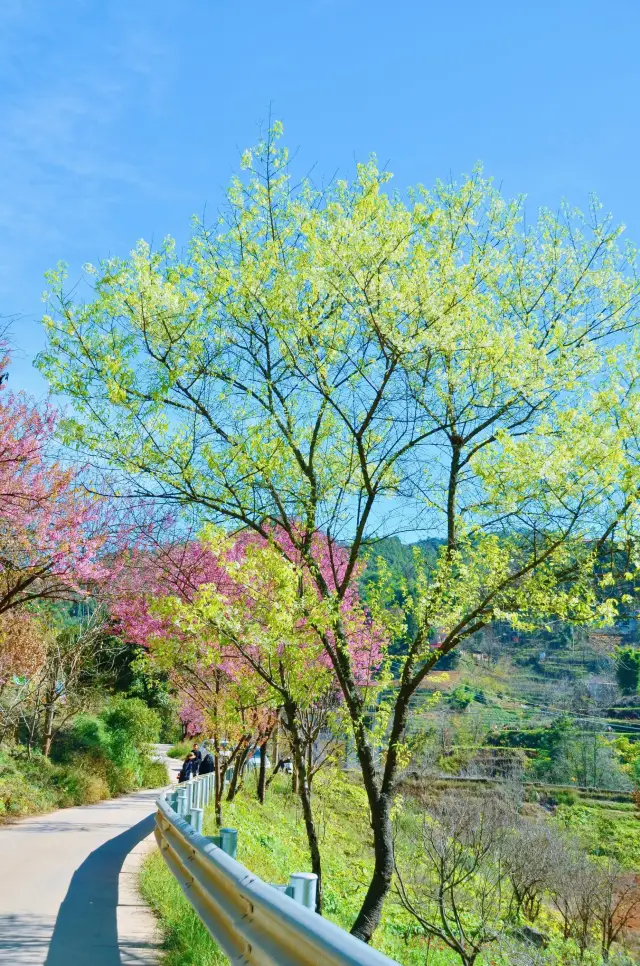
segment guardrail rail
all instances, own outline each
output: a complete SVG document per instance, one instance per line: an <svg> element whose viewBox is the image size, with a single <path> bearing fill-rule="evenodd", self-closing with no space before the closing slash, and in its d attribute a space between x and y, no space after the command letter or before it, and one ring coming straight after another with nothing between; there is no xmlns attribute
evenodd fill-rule
<svg viewBox="0 0 640 966"><path fill-rule="evenodd" d="M221 829L218 836L209 837L202 834L203 811L214 794L214 775L205 775L166 790L158 798L155 834L162 856L204 925L232 963L254 966L399 966L395 962L362 942L315 912L316 876L310 873L293 873L287 886L270 886L236 861L237 833L235 829Z"/></svg>

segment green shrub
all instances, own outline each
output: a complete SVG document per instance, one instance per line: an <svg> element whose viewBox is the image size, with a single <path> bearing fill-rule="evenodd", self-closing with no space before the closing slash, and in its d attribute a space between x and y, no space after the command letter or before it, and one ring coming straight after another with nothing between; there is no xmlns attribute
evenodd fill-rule
<svg viewBox="0 0 640 966"><path fill-rule="evenodd" d="M142 762L142 783L143 787L152 788L160 788L169 784L169 777L165 763L152 760L148 758L144 758Z"/></svg>
<svg viewBox="0 0 640 966"><path fill-rule="evenodd" d="M42 761L46 763L40 772L22 754L21 749L12 750L2 749L0 753L0 819L26 814L32 811L44 811L58 807L58 791L48 783L54 767L41 756Z"/></svg>
<svg viewBox="0 0 640 966"><path fill-rule="evenodd" d="M84 714L77 717L68 732L69 738L69 746L74 751L108 754L109 738L104 719Z"/></svg>
<svg viewBox="0 0 640 966"><path fill-rule="evenodd" d="M111 703L101 716L111 735L126 735L128 741L133 745L139 747L158 741L161 727L160 715L154 710L148 707L142 699L136 698L118 698Z"/></svg>
<svg viewBox="0 0 640 966"><path fill-rule="evenodd" d="M0 818L31 814L68 806L90 804L144 787L162 787L168 783L166 766L149 758L148 745L157 739L160 728L160 717L138 698L114 700L100 716L79 715L58 738L55 763L34 750L30 754L20 746L0 749Z"/></svg>
<svg viewBox="0 0 640 966"><path fill-rule="evenodd" d="M90 762L86 761L86 767L82 767L80 762L70 767L60 767L53 777L53 783L60 791L59 806L70 806L96 803L110 797L110 789L108 784L102 776L93 772L90 767Z"/></svg>
<svg viewBox="0 0 640 966"><path fill-rule="evenodd" d="M173 745L167 752L168 757L175 759L184 759L191 750L193 743L187 740L184 740Z"/></svg>

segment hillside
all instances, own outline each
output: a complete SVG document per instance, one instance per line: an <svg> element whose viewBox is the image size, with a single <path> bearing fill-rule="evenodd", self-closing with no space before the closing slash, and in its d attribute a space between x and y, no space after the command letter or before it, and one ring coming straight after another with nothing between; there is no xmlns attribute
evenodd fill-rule
<svg viewBox="0 0 640 966"><path fill-rule="evenodd" d="M640 696L621 694L616 678L616 648L638 642L638 622L628 618L609 628L588 628L558 624L529 633L514 630L508 623L495 623L472 637L435 667L412 702L411 735L420 749L416 767L442 774L535 781L631 791L640 774ZM403 545L397 537L377 542L361 582L364 594L378 572L377 558L383 558L391 573L400 604L402 592L415 592L415 555L419 553L428 566L434 560L441 541L435 540ZM395 640L394 651L401 655L405 640Z"/></svg>

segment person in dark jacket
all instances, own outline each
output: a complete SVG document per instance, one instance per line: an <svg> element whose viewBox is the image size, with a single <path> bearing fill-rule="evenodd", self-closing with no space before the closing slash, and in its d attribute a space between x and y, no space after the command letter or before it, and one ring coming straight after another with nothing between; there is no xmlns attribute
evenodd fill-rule
<svg viewBox="0 0 640 966"><path fill-rule="evenodd" d="M199 774L203 775L211 773L214 771L214 763L212 755L210 753L206 753L203 758L199 770Z"/></svg>
<svg viewBox="0 0 640 966"><path fill-rule="evenodd" d="M198 775L200 767L202 760L202 754L198 745L194 744L192 748L192 754L194 755L195 761L192 767L192 776L194 779Z"/></svg>
<svg viewBox="0 0 640 966"><path fill-rule="evenodd" d="M178 776L178 782L180 783L188 781L197 776L197 770L196 759L194 753L190 752L185 759Z"/></svg>

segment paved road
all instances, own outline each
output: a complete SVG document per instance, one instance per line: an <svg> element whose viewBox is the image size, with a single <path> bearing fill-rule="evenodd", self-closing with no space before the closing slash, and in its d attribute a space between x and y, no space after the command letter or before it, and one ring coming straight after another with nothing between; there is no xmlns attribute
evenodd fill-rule
<svg viewBox="0 0 640 966"><path fill-rule="evenodd" d="M171 779L173 782L177 781L178 774L182 765L182 760L180 759L169 758L166 754L171 745L167 744L156 744L154 747L156 751L155 757L166 765Z"/></svg>
<svg viewBox="0 0 640 966"><path fill-rule="evenodd" d="M145 791L95 805L67 809L0 827L0 965L5 966L147 966L158 963L159 940L153 917L138 895L135 884L142 852L150 847L156 791ZM165 746L158 748L159 757L164 757Z"/></svg>

